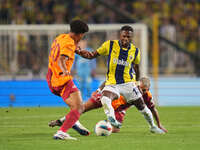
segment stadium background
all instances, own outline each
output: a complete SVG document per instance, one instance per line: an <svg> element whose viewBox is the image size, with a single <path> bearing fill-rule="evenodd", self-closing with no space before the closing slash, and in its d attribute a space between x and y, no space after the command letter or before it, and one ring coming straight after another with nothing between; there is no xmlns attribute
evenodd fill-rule
<svg viewBox="0 0 200 150"><path fill-rule="evenodd" d="M111 0L106 2L102 0L70 0L66 1L62 0L58 1L52 0L14 0L1 0L0 11L0 25L25 25L34 24L38 25L45 24L68 24L71 19L80 18L90 24L144 23L149 27L148 48L148 74L151 78L152 84L152 92L158 99L158 105L200 105L199 95L200 85L200 28L199 24L200 20L200 2L197 0L181 0L177 1L173 0L129 0L125 1L121 0ZM57 97L51 94L44 79L47 68L49 45L45 36L29 36L19 33L16 36L16 42L13 44L9 44L9 37L0 32L0 107L17 106L64 106L63 102ZM104 77L105 60L98 57L96 69L93 69L90 83L91 85L90 91L85 92L90 93L96 89ZM156 31L159 32L157 45L159 53L158 58L156 58L158 70L157 74L153 71L156 67L155 56L154 57L155 43L154 36ZM95 50L100 45L102 41L97 40L95 36L91 36L89 46ZM13 65L13 53L17 53L16 63ZM155 16L159 17L156 21L158 25L155 30L154 20ZM84 101L88 98L89 94L83 97ZM76 80L77 85L79 86L79 80ZM77 76L75 68L74 75Z"/></svg>

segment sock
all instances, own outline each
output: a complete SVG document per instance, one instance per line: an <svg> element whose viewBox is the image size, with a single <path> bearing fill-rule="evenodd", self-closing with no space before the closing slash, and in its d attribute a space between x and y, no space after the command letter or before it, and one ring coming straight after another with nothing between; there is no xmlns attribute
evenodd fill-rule
<svg viewBox="0 0 200 150"><path fill-rule="evenodd" d="M80 126L80 124L79 120L77 120L74 125L76 125Z"/></svg>
<svg viewBox="0 0 200 150"><path fill-rule="evenodd" d="M73 128L80 125L80 124L79 120L77 120L72 127Z"/></svg>
<svg viewBox="0 0 200 150"><path fill-rule="evenodd" d="M61 124L64 123L65 119L65 116L59 119L59 120ZM80 123L78 119L72 127L76 125L79 125Z"/></svg>
<svg viewBox="0 0 200 150"><path fill-rule="evenodd" d="M156 126L153 119L153 116L150 110L146 105L144 109L140 111L144 116L144 117L150 126L151 127L152 127Z"/></svg>
<svg viewBox="0 0 200 150"><path fill-rule="evenodd" d="M66 132L67 132L67 130L71 128L79 118L80 116L80 112L79 114L78 110L72 110L66 115L65 119L66 117L66 119L60 129L61 131Z"/></svg>
<svg viewBox="0 0 200 150"><path fill-rule="evenodd" d="M108 118L110 116L113 117L116 121L115 114L114 110L112 106L112 100L109 98L105 96L104 95L101 99L101 102L103 106L105 114L106 114Z"/></svg>
<svg viewBox="0 0 200 150"><path fill-rule="evenodd" d="M65 116L59 119L62 123L65 121L65 120Z"/></svg>

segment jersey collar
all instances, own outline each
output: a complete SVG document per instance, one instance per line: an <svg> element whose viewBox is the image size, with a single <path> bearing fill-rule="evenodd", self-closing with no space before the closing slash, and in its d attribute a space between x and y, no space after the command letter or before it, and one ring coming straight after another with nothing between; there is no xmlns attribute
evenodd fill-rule
<svg viewBox="0 0 200 150"><path fill-rule="evenodd" d="M121 42L122 41L118 40L118 43L120 47L120 49L124 50L124 49L121 44ZM129 45L126 51L130 51L129 50L131 47L131 43L129 43Z"/></svg>

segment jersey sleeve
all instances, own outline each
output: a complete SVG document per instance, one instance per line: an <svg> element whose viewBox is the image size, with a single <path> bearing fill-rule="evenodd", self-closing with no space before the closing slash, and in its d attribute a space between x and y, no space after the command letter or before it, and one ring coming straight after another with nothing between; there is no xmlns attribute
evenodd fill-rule
<svg viewBox="0 0 200 150"><path fill-rule="evenodd" d="M150 91L148 91L147 94L149 99L152 99L152 95Z"/></svg>
<svg viewBox="0 0 200 150"><path fill-rule="evenodd" d="M152 95L150 91L147 92L147 93L149 101L148 107L151 108L155 107L155 105Z"/></svg>
<svg viewBox="0 0 200 150"><path fill-rule="evenodd" d="M140 62L140 49L138 48L136 48L135 58L134 62L135 64L139 64Z"/></svg>
<svg viewBox="0 0 200 150"><path fill-rule="evenodd" d="M97 51L99 55L109 55L109 54L110 40L105 42L101 45L102 46L98 48Z"/></svg>
<svg viewBox="0 0 200 150"><path fill-rule="evenodd" d="M125 99L121 96L117 99L112 101L112 105L115 111L118 107L119 109L119 106L123 105L127 104L126 103Z"/></svg>
<svg viewBox="0 0 200 150"><path fill-rule="evenodd" d="M65 44L61 44L60 56L61 55L65 55L69 57L69 58L73 57L74 53L74 45L71 43L67 43Z"/></svg>

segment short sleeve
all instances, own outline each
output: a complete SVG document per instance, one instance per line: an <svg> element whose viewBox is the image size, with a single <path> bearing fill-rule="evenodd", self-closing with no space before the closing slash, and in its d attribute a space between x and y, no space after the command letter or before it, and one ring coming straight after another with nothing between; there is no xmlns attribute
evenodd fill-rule
<svg viewBox="0 0 200 150"><path fill-rule="evenodd" d="M151 108L155 107L155 105L152 95L150 91L148 91L148 94L147 92L149 101L148 107Z"/></svg>
<svg viewBox="0 0 200 150"><path fill-rule="evenodd" d="M67 44L61 44L60 56L61 55L65 55L71 58L72 56L73 58L74 54L75 46L74 45L70 43L65 43Z"/></svg>
<svg viewBox="0 0 200 150"><path fill-rule="evenodd" d="M150 100L151 98L152 100L152 95L150 91L148 91L147 94Z"/></svg>
<svg viewBox="0 0 200 150"><path fill-rule="evenodd" d="M110 40L109 40L105 42L101 45L102 46L98 48L97 51L99 55L109 55L109 54Z"/></svg>

